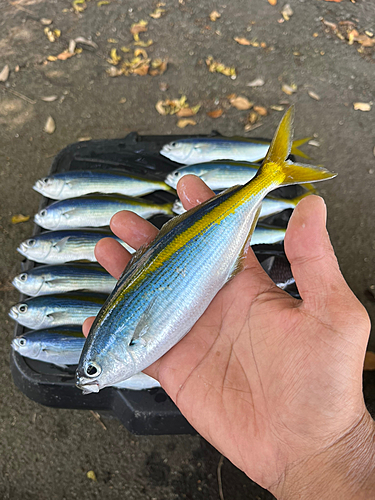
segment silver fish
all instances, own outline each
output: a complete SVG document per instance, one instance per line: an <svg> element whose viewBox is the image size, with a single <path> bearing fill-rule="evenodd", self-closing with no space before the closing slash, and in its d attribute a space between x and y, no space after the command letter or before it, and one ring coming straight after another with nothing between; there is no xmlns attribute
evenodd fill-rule
<svg viewBox="0 0 375 500"><path fill-rule="evenodd" d="M102 239L108 237L112 237L121 243L131 254L135 251L121 240L115 236L112 232L103 230L93 230L87 229L85 230L69 230L45 232L28 239L21 243L17 249L20 254L29 259L39 263L48 264L60 264L75 261L85 261L96 262L94 251L96 244Z"/></svg>
<svg viewBox="0 0 375 500"><path fill-rule="evenodd" d="M51 295L49 294L77 291L92 292L109 294L113 289L116 284L117 280L110 275L104 268L97 264L80 263L76 264L51 265L35 267L28 271L23 272L14 278L12 284L22 293L30 296Z"/></svg>
<svg viewBox="0 0 375 500"><path fill-rule="evenodd" d="M147 219L156 214L173 215L171 203L161 205L143 199L124 196L100 195L89 195L79 198L73 198L55 202L38 212L34 217L34 221L40 226L49 230L57 230L88 227L102 227L109 226L111 218L118 212L124 210L129 210Z"/></svg>
<svg viewBox="0 0 375 500"><path fill-rule="evenodd" d="M141 196L159 190L174 191L162 181L148 179L136 175L128 174L118 170L94 169L96 170L84 170L63 172L39 179L35 184L33 189L43 195L51 199L60 200L77 197L92 193L117 194L132 196Z"/></svg>
<svg viewBox="0 0 375 500"><path fill-rule="evenodd" d="M97 314L106 300L107 295L90 293L91 294L59 294L46 296L34 297L27 299L23 302L15 305L10 309L9 316L20 324L29 328L38 329L49 328L68 324L81 326L86 318Z"/></svg>

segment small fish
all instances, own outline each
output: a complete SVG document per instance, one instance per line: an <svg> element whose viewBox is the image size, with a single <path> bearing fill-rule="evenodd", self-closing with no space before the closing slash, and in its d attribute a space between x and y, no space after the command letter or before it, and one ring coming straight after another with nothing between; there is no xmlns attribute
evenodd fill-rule
<svg viewBox="0 0 375 500"><path fill-rule="evenodd" d="M74 261L85 261L96 262L94 251L96 245L102 238L111 237L118 241L129 251L133 254L134 250L121 240L115 236L112 232L103 230L88 230L70 230L45 232L35 236L21 243L17 250L20 254L29 259L39 263L48 264L61 264Z"/></svg>
<svg viewBox="0 0 375 500"><path fill-rule="evenodd" d="M241 270L242 260L258 217L262 199L277 186L317 181L332 178L334 174L323 168L293 163L287 160L291 149L293 110L292 106L283 117L264 161L255 178L245 185L232 188L166 223L154 241L136 253L128 265L114 290L96 318L85 343L76 373L76 385L86 393L97 392L104 387L124 380L147 367L162 356L187 334L225 283Z"/></svg>
<svg viewBox="0 0 375 500"><path fill-rule="evenodd" d="M73 198L55 202L40 211L34 216L34 220L37 224L45 229L52 230L57 230L87 227L102 227L109 226L112 216L122 210L128 210L136 213L146 219L158 214L173 215L171 203L163 204L157 204L143 199L124 196L118 197L110 195L87 195L80 198Z"/></svg>
<svg viewBox="0 0 375 500"><path fill-rule="evenodd" d="M235 137L213 137L209 138L189 138L177 140L163 146L160 152L162 155L175 162L188 165L219 160L230 160L242 162L254 162L262 160L266 155L271 142L254 139L250 139ZM309 157L297 148L308 141L312 138L310 137L293 142L290 153L305 158Z"/></svg>
<svg viewBox="0 0 375 500"><path fill-rule="evenodd" d="M35 267L18 275L13 279L12 284L22 293L31 296L36 296L77 291L102 293L109 294L113 289L116 284L117 280L110 275L104 268L97 264L91 264L79 263L75 264L51 265Z"/></svg>
<svg viewBox="0 0 375 500"><path fill-rule="evenodd" d="M62 368L72 365L78 364L82 349L85 342L85 338L80 327L70 325L40 330L33 330L26 332L21 336L16 337L12 340L11 347L22 356L32 359L53 364ZM150 389L156 387L160 387L160 383L142 372L115 386L117 388L136 390Z"/></svg>
<svg viewBox="0 0 375 500"><path fill-rule="evenodd" d="M287 199L268 197L264 198L262 202L261 209L259 217L261 219L280 212L287 209L293 209L296 207L300 200L309 195L310 195L310 191L300 196L293 199ZM182 214L186 211L183 206L181 200L176 200L173 205L172 209L174 213L178 214Z"/></svg>
<svg viewBox="0 0 375 500"><path fill-rule="evenodd" d="M79 294L70 293L68 294L59 294L46 296L34 297L27 299L23 302L15 305L10 309L9 316L20 324L29 328L37 329L49 328L64 325L77 325L81 326L86 318L97 314L107 298L106 294L96 294L92 293L88 294L83 293Z"/></svg>
<svg viewBox="0 0 375 500"><path fill-rule="evenodd" d="M94 170L83 170L63 172L52 175L38 180L33 187L34 190L51 199L61 200L78 197L85 195L94 193L111 194L118 194L132 196L141 196L159 190L174 192L171 188L162 181L152 180L139 176L125 173L117 170L96 169Z"/></svg>

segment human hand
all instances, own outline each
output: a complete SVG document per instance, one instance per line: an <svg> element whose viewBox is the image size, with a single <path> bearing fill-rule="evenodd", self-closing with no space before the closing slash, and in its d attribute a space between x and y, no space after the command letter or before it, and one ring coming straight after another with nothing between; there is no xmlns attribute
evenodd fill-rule
<svg viewBox="0 0 375 500"><path fill-rule="evenodd" d="M365 407L362 392L362 368L369 332L369 320L365 310L348 287L341 274L325 228L326 210L323 200L311 195L299 203L290 221L285 240L285 248L302 300L298 301L276 287L260 266L251 249L247 252L244 270L223 287L190 332L174 347L145 371L157 379L195 429L252 479L281 499L308 498L367 498L370 490L375 496L374 465L374 429L373 422ZM112 217L111 228L115 234L135 249L155 238L158 230L148 222L129 212L121 212ZM96 258L114 277L119 278L131 255L114 239L103 239L96 246ZM187 175L179 182L178 191L185 208L189 209L211 197L213 193L197 178ZM87 335L92 319L85 321L84 331Z"/></svg>

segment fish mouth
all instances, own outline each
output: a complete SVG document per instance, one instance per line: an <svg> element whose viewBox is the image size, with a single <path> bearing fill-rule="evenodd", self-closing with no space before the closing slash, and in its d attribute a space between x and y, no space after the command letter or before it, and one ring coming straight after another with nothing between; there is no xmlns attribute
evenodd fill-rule
<svg viewBox="0 0 375 500"><path fill-rule="evenodd" d="M78 389L81 389L84 395L92 393L98 393L100 389L100 386L98 381L87 379L86 377L82 376L80 376L77 372L76 377L76 379L75 384Z"/></svg>
<svg viewBox="0 0 375 500"><path fill-rule="evenodd" d="M165 180L165 183L174 189L176 189L177 184L176 180L172 174L168 174L168 175Z"/></svg>
<svg viewBox="0 0 375 500"><path fill-rule="evenodd" d="M18 314L17 310L15 306L13 306L10 310L8 314L13 320L17 320L19 315Z"/></svg>
<svg viewBox="0 0 375 500"><path fill-rule="evenodd" d="M26 257L28 256L27 253L28 249L29 249L28 245L24 242L22 242L17 249L18 252L22 255Z"/></svg>
<svg viewBox="0 0 375 500"><path fill-rule="evenodd" d="M33 187L33 189L41 194L44 194L45 182L44 184L41 180L37 180Z"/></svg>

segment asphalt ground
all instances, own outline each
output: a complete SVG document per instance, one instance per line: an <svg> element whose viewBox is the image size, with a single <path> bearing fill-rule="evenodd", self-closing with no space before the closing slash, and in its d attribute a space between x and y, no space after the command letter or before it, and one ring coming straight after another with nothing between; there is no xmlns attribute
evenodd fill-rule
<svg viewBox="0 0 375 500"><path fill-rule="evenodd" d="M339 173L336 179L318 187L328 206L328 228L342 271L350 286L375 320L375 302L370 292L375 284L374 267L375 234L374 221L375 157L374 75L375 47L365 47L353 39L353 28L360 34L375 32L375 4L370 0L331 2L320 0L289 0L293 13L288 21L281 22L283 2L271 7L267 0L212 2L166 0L165 11L158 20L149 16L157 7L156 2L144 1L76 4L87 7L80 13L75 12L69 1L19 0L8 2L0 1L0 71L6 63L11 69L7 81L0 84L0 319L3 326L0 342L0 497L6 499L171 499L176 498L219 499L217 470L220 454L198 436L134 437L118 421L103 417L105 429L90 412L50 409L30 401L14 387L9 370L9 354L14 325L7 315L10 306L18 300L18 293L12 289L11 280L19 270L21 258L16 251L17 245L32 233L33 223L11 224L11 217L17 214L34 215L40 198L31 188L35 180L47 173L54 155L67 145L83 138L97 139L122 137L132 130L145 134L180 133L175 116L162 116L155 109L156 101L186 96L190 105L202 104L194 120L198 123L183 130L187 133L208 133L214 129L226 135L271 137L281 116L273 107L296 103L296 137L314 136L317 145L303 148L315 161ZM140 33L140 39L154 41L146 50L149 57L168 59L168 70L161 76L137 75L110 77L106 72L111 66L107 61L113 48L124 59L130 56L120 50L125 46L134 50L130 26L143 18L149 21L147 32ZM253 483L225 459L221 471L224 499L268 499L273 497ZM249 113L230 106L228 98L231 94L243 96L268 110L267 116L260 116L253 131L244 131ZM65 60L47 61L48 56L56 56L68 48L69 41L78 37L93 40L98 47L76 44L83 52ZM237 79L209 71L205 61L210 55L227 66L236 67ZM41 18L53 20L49 28L62 31L55 42L48 41ZM374 378L366 373L365 381L369 406L373 406ZM49 115L56 123L54 134L48 134L43 129ZM368 112L353 109L356 102L371 104ZM213 120L206 112L223 109L222 117ZM281 90L283 84L297 86L291 96ZM262 87L249 87L248 83L259 78L265 79ZM251 45L239 45L233 37L247 38ZM214 22L208 17L214 9L222 15ZM41 97L58 96L54 102L44 102ZM324 24L323 20L336 24L337 30ZM87 471L94 471L96 480L87 477ZM375 339L371 339L369 348L375 350Z"/></svg>

